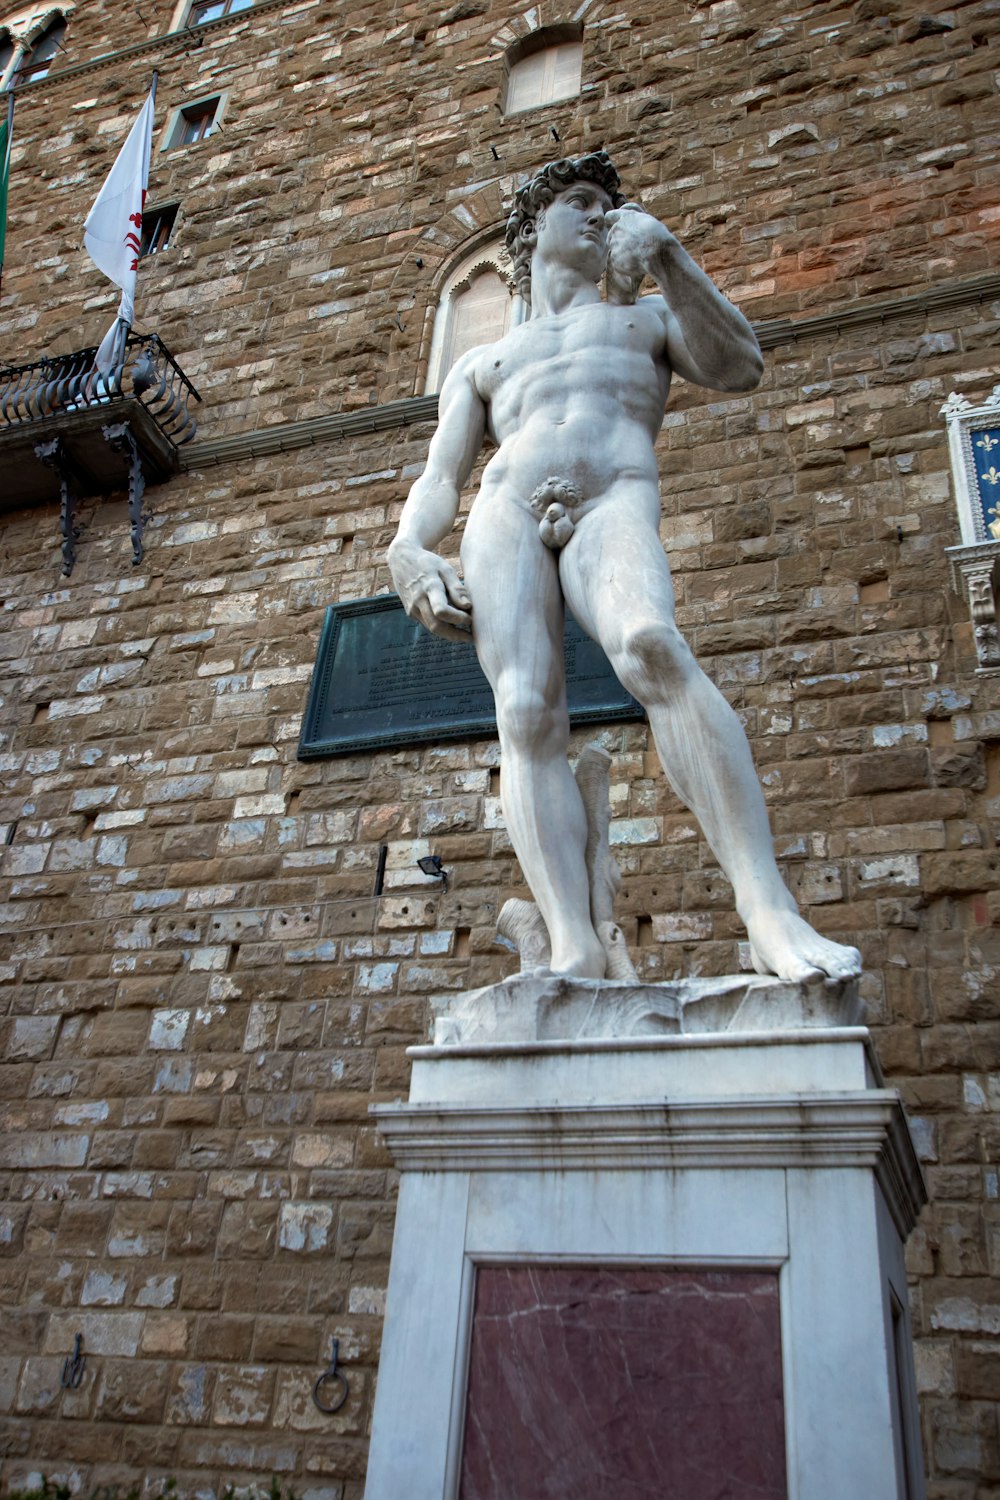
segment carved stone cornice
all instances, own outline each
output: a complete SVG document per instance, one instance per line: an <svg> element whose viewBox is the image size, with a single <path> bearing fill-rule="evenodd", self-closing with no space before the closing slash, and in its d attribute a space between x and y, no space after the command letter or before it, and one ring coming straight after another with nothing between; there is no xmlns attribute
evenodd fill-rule
<svg viewBox="0 0 1000 1500"><path fill-rule="evenodd" d="M16 90L19 105L47 91L45 86L57 85L65 81L118 65L128 59L162 52L168 56L190 44L198 45L205 34L232 26L236 23L288 5L292 0L257 0L250 11L244 10L152 37L113 52L102 54L85 62L65 67L47 74L33 83L29 81ZM68 13L67 7L63 7L63 13Z"/></svg>
<svg viewBox="0 0 1000 1500"><path fill-rule="evenodd" d="M926 1200L926 1191L897 1093L888 1089L870 1089L811 1098L803 1095L578 1106L437 1106L426 1104L377 1104L369 1109L399 1169L412 1172L549 1171L558 1163L559 1171L716 1169L873 1168L901 1236L910 1233Z"/></svg>
<svg viewBox="0 0 1000 1500"><path fill-rule="evenodd" d="M927 288L915 294L888 299L861 299L826 313L795 319L766 320L753 326L762 348L766 349L803 339L817 338L854 328L896 322L918 315L960 307L1000 297L1000 273L986 273L978 276Z"/></svg>
<svg viewBox="0 0 1000 1500"><path fill-rule="evenodd" d="M436 421L439 397L433 395L392 402L349 413L335 413L298 422L280 424L261 430L233 434L211 441L194 442L182 454L181 467L188 470L275 454L360 434L392 429L411 424Z"/></svg>

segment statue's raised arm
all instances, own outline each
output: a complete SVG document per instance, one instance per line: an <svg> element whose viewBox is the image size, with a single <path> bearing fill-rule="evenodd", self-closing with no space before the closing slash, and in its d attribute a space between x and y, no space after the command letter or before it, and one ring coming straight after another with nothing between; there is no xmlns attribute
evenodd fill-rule
<svg viewBox="0 0 1000 1500"><path fill-rule="evenodd" d="M666 352L671 368L687 380L716 390L733 391L753 389L759 382L764 366L757 339L747 319L718 289L666 226L634 204L627 204L605 215L609 228L607 285L611 302L630 303L646 275L652 278L661 292L667 337Z"/></svg>

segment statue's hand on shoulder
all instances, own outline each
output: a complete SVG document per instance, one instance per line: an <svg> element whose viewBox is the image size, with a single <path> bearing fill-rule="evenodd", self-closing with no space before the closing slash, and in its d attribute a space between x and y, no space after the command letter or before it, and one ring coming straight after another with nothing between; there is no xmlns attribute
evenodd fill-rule
<svg viewBox="0 0 1000 1500"><path fill-rule="evenodd" d="M605 221L610 230L608 246L607 285L609 301L619 304L629 304L635 302L639 287L647 274L653 273L657 261L668 247L679 244L674 235L662 224L638 205L630 203L606 213Z"/></svg>
<svg viewBox="0 0 1000 1500"><path fill-rule="evenodd" d="M398 537L389 545L387 559L394 584L408 616L417 620L435 634L451 640L470 641L472 626L472 602L466 587L452 565L436 554L414 543Z"/></svg>

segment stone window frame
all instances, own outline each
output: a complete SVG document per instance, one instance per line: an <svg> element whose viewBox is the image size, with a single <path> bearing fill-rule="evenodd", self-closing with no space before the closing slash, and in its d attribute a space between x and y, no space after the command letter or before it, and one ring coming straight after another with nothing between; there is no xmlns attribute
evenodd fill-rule
<svg viewBox="0 0 1000 1500"><path fill-rule="evenodd" d="M201 26L213 24L213 21L197 21L192 19L192 12L202 0L177 0L169 25L168 33L186 29L200 29ZM240 10L227 10L222 16L214 18L215 22L230 20L254 8L256 0L251 1Z"/></svg>
<svg viewBox="0 0 1000 1500"><path fill-rule="evenodd" d="M160 204L150 208L144 208L142 216L142 245L140 249L140 258L145 259L160 254L171 246L177 229L180 207L178 202Z"/></svg>
<svg viewBox="0 0 1000 1500"><path fill-rule="evenodd" d="M454 309L458 300L484 272L495 272L508 286L512 304L511 317L507 330L524 321L528 315L528 308L515 289L504 246L503 230L494 226L488 232L465 244L452 258L438 288L424 390L425 396L439 393L452 362L447 360L449 338L454 326Z"/></svg>
<svg viewBox="0 0 1000 1500"><path fill-rule="evenodd" d="M219 92L185 101L171 110L161 133L158 151L188 150L212 139L221 126L229 100L229 90ZM215 103L211 129L194 141L184 141L179 138L182 130L182 121L201 106L205 106Z"/></svg>
<svg viewBox="0 0 1000 1500"><path fill-rule="evenodd" d="M49 30L60 22L63 28L59 41L68 29L75 5L69 4L39 9L22 10L6 17L0 24L0 37L6 37L11 45L12 53L0 75L0 93L30 84L33 80L31 71L25 77L25 69L30 69L32 55ZM38 75L39 80L49 75L50 67Z"/></svg>
<svg viewBox="0 0 1000 1500"><path fill-rule="evenodd" d="M501 111L504 118L514 118L532 111L580 97L583 86L583 51L584 29L582 21L556 23L534 29L510 44L505 51L503 61L502 100ZM511 77L518 65L541 53L571 44L579 45L581 70L579 83L573 92L520 104L515 108L510 108L510 85Z"/></svg>
<svg viewBox="0 0 1000 1500"><path fill-rule="evenodd" d="M952 481L962 544L946 548L956 589L967 594L980 673L1000 673L1000 476L997 480L996 519L988 529L973 448L977 433L1000 432L1000 383L979 405L953 391L940 409L947 428ZM994 469L1000 475L1000 444ZM997 527L997 534L991 535L992 527Z"/></svg>

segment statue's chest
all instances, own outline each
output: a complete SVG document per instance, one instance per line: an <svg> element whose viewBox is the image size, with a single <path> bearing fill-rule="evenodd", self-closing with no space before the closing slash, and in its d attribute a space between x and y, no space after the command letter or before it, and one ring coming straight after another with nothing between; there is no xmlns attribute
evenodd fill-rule
<svg viewBox="0 0 1000 1500"><path fill-rule="evenodd" d="M478 370L478 385L487 399L501 396L504 386L554 377L573 383L585 372L616 366L631 355L651 355L654 331L650 319L635 308L600 305L581 311L533 320L520 327L487 353Z"/></svg>

